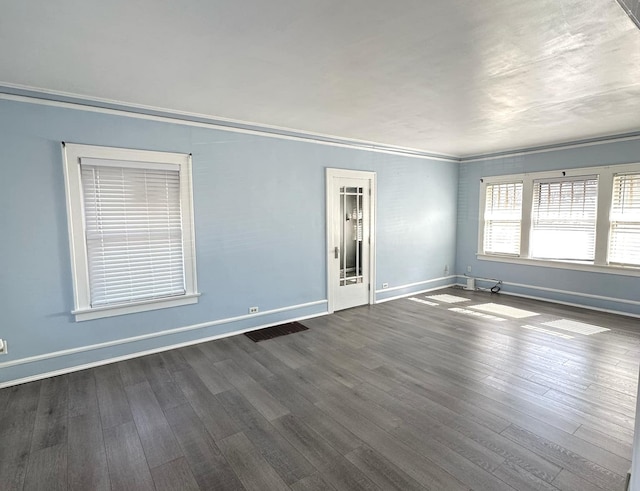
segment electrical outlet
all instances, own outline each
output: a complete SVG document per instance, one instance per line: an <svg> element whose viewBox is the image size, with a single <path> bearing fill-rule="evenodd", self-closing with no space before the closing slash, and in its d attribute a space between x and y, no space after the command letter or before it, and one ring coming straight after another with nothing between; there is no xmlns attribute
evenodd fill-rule
<svg viewBox="0 0 640 491"><path fill-rule="evenodd" d="M444 269L444 274L448 274L449 270L448 266L449 265L445 264Z"/></svg>
<svg viewBox="0 0 640 491"><path fill-rule="evenodd" d="M3 354L7 354L8 352L8 348L7 341L3 339L0 339L0 355Z"/></svg>
<svg viewBox="0 0 640 491"><path fill-rule="evenodd" d="M382 289L385 289L389 287L389 284L387 283L382 283Z"/></svg>
<svg viewBox="0 0 640 491"><path fill-rule="evenodd" d="M471 273L472 272L472 268L471 266L467 266L467 273Z"/></svg>
<svg viewBox="0 0 640 491"><path fill-rule="evenodd" d="M259 308L256 306L249 308L249 314L254 314L259 312Z"/></svg>

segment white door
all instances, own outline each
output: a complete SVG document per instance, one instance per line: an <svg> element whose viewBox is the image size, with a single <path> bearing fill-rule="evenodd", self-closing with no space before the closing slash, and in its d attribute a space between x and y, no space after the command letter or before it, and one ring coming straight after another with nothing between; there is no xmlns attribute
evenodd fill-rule
<svg viewBox="0 0 640 491"><path fill-rule="evenodd" d="M366 304L373 303L373 272L374 222L373 218L375 191L375 173L334 169L327 169L327 225L328 247L328 290L329 312Z"/></svg>

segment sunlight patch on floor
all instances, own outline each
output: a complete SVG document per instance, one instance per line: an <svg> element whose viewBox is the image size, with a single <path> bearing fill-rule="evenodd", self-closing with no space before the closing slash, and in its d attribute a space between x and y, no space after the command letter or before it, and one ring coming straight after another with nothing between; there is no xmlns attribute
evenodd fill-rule
<svg viewBox="0 0 640 491"><path fill-rule="evenodd" d="M523 318L535 316L540 314L538 313L504 305L493 303L487 303L478 305L470 306L470 308L484 311L489 313L503 315L508 317L517 318Z"/></svg>
<svg viewBox="0 0 640 491"><path fill-rule="evenodd" d="M537 326L529 325L524 325L520 327L527 329L536 331L565 339L571 339L574 337L569 335L546 329Z"/></svg>
<svg viewBox="0 0 640 491"><path fill-rule="evenodd" d="M464 302L471 301L467 298L446 294L440 294L438 295L434 295L425 297L433 300L451 304L454 303Z"/></svg>
<svg viewBox="0 0 640 491"><path fill-rule="evenodd" d="M506 319L498 317L492 315L466 309L456 307L452 308L447 309L453 312L460 313L490 320L501 321L505 321Z"/></svg>
<svg viewBox="0 0 640 491"><path fill-rule="evenodd" d="M601 327L567 319L561 319L542 323L544 325L567 331L585 335L589 335L609 331L609 329Z"/></svg>
<svg viewBox="0 0 640 491"><path fill-rule="evenodd" d="M427 305L432 306L436 306L440 304L433 302L417 298L413 297L412 296L409 300Z"/></svg>

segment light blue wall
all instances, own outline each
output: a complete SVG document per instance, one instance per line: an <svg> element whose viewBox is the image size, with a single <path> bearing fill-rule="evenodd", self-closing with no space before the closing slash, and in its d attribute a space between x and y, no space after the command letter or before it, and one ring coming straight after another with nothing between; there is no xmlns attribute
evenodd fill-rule
<svg viewBox="0 0 640 491"><path fill-rule="evenodd" d="M455 267L455 229L458 164L297 141L22 102L0 100L0 255L3 264L0 273L0 336L9 342L9 354L0 358L0 383L265 324L326 312L326 304L318 304L129 343L89 350L83 347L245 315L249 306L258 305L262 312L326 300L325 167L333 167L376 171L378 180L377 253L377 290L386 281L393 288L443 277L445 264L452 273ZM196 305L75 323L70 313L73 303L61 148L60 141L109 146L192 153L198 282L202 296ZM10 365L25 358L79 347L80 352L39 361ZM448 283L444 280L393 290L397 294Z"/></svg>
<svg viewBox="0 0 640 491"><path fill-rule="evenodd" d="M503 291L604 309L640 315L640 277L627 276L483 261L476 259L478 237L480 177L574 168L640 162L640 140L625 141L486 160L460 164L458 197L457 273L463 276L468 265L472 267L472 275L482 277L497 278L503 281L527 286L504 285ZM608 300L600 297L606 297L630 301ZM549 290L559 290L573 293L569 294ZM488 282L481 286L491 286Z"/></svg>

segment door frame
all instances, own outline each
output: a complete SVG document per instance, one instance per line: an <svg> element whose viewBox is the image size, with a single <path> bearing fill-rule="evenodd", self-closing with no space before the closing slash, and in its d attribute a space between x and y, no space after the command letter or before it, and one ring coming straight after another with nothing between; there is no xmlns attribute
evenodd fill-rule
<svg viewBox="0 0 640 491"><path fill-rule="evenodd" d="M334 313L335 300L331 280L331 260L334 248L332 241L333 209L331 184L334 178L347 178L364 179L368 180L371 193L370 198L370 218L369 223L370 231L369 235L370 239L369 250L369 286L368 305L375 304L376 252L376 219L377 199L376 172L372 171L364 171L327 167L325 175L326 177L325 185L326 215L325 219L326 225L326 267L327 289L328 313Z"/></svg>

